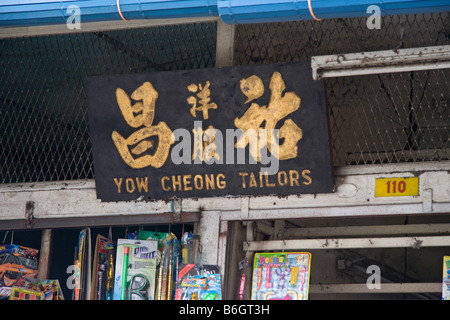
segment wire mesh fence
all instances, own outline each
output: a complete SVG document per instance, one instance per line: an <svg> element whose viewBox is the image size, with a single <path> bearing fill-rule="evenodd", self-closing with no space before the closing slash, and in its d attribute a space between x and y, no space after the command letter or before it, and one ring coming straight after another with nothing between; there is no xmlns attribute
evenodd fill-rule
<svg viewBox="0 0 450 320"><path fill-rule="evenodd" d="M39 36L4 39L0 41L0 165L0 183L70 180L90 178L94 177L92 156L85 92L82 85L87 76L120 74L213 67L215 63L216 22L135 29L119 30L104 32L92 32L64 35Z"/></svg>
<svg viewBox="0 0 450 320"><path fill-rule="evenodd" d="M215 60L217 23L211 22L135 29L2 39L0 45L0 183L72 180L94 178L88 119L83 84L85 77L95 75L107 75L215 67ZM338 78L330 78L325 81L330 120L331 142L335 166L359 164L449 160L450 104L450 73L448 69L439 70ZM383 17L380 30L367 29L365 18L357 18L242 25L236 26L235 65L264 64L308 60L315 55L346 53L450 44L450 13Z"/></svg>
<svg viewBox="0 0 450 320"><path fill-rule="evenodd" d="M325 83L330 117L330 127L334 166L359 164L392 163L419 161L450 160L449 140L450 136L450 69L441 70L333 78L326 79ZM312 56L323 55L443 45L450 45L450 13L382 17L381 29L368 29L366 18L338 19L315 21L304 21L266 24L240 25L237 29L235 63L239 65L271 63L310 60Z"/></svg>

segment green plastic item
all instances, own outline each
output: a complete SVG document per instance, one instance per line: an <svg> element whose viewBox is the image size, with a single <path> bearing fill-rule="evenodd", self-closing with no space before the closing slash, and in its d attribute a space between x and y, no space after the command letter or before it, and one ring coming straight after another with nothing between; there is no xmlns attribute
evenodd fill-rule
<svg viewBox="0 0 450 320"><path fill-rule="evenodd" d="M121 296L121 300L126 300L126 292L127 278L129 255L129 247L125 246L124 249L123 265L122 274L122 279Z"/></svg>

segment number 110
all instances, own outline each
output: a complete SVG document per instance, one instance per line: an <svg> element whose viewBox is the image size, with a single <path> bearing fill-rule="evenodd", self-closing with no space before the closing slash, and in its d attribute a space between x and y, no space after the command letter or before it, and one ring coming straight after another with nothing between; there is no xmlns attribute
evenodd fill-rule
<svg viewBox="0 0 450 320"><path fill-rule="evenodd" d="M399 192L400 193L404 193L406 189L406 182L404 181L398 181L398 183L397 185L397 181L388 181L387 184L387 193L395 193ZM391 189L391 185L392 187L392 192Z"/></svg>

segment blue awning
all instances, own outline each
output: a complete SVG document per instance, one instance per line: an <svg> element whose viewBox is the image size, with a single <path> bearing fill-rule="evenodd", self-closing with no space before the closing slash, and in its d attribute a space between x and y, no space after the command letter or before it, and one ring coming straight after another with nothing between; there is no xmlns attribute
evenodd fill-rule
<svg viewBox="0 0 450 320"><path fill-rule="evenodd" d="M450 0L387 0L383 1L363 0L257 0L218 0L218 11L221 18L225 23L232 24L254 23L303 20L356 17L361 17L368 16L373 12L367 13L369 6L376 5L380 10L380 15L395 15L421 13L450 11Z"/></svg>
<svg viewBox="0 0 450 320"><path fill-rule="evenodd" d="M371 4L379 7L382 15L391 15L450 11L450 0L387 0L383 1L351 0L232 0L107 0L0 0L0 27L12 27L57 24L64 24L74 13L71 6L76 6L79 10L81 23L86 22L120 20L183 18L206 17L219 17L226 23L231 24L254 23L336 18L368 16L367 9Z"/></svg>
<svg viewBox="0 0 450 320"><path fill-rule="evenodd" d="M119 20L158 19L200 17L218 16L216 0L122 0L83 0L79 1L67 0L0 0L0 26L15 27L24 26L58 24L65 24L68 19L74 14L73 8L79 9L81 23L86 22Z"/></svg>

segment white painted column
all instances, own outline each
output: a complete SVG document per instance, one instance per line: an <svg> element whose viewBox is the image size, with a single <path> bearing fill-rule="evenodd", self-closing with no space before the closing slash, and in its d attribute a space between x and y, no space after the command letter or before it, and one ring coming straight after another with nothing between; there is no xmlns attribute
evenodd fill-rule
<svg viewBox="0 0 450 320"><path fill-rule="evenodd" d="M204 264L219 265L219 245L220 223L220 211L202 211L201 217L199 225L200 247L201 256L200 259L200 263L204 265ZM223 272L221 269L221 273Z"/></svg>
<svg viewBox="0 0 450 320"><path fill-rule="evenodd" d="M234 45L235 33L235 25L227 25L223 23L220 19L217 23L217 31L216 54L216 67L221 67L232 66L234 61L234 53L235 49Z"/></svg>

